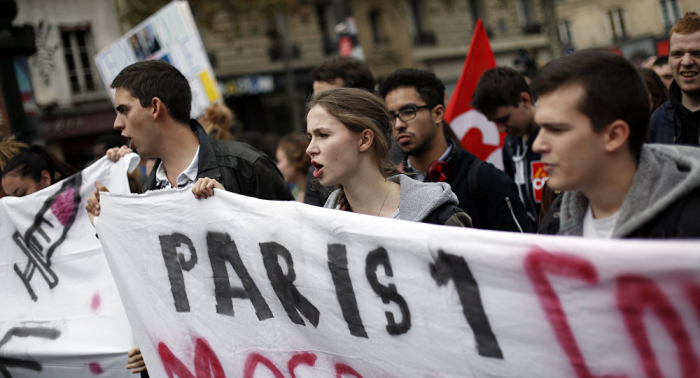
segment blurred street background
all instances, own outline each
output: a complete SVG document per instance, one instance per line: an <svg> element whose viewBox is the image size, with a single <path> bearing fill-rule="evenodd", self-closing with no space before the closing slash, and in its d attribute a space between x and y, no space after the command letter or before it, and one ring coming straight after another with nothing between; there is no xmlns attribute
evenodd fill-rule
<svg viewBox="0 0 700 378"><path fill-rule="evenodd" d="M498 65L514 67L530 78L551 59L580 49L601 48L619 53L639 65L668 52L668 31L685 12L698 10L698 0L256 0L189 0L189 4L224 103L233 110L236 120L231 131L234 138L274 149L279 136L303 128L305 105L312 91L311 70L321 62L337 55L352 55L366 60L378 81L398 68L413 67L431 70L446 84L448 97L459 79L477 19L483 20ZM93 57L170 2L162 0L0 0L0 135L14 134L25 143L44 145L79 170L100 155L98 139L120 134L112 129L115 113L108 91ZM148 59L148 47L138 51L139 58Z"/></svg>

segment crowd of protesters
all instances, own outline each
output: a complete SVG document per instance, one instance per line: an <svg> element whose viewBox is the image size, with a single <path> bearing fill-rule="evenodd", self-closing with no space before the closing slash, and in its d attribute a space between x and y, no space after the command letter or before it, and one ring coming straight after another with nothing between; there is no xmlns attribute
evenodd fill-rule
<svg viewBox="0 0 700 378"><path fill-rule="evenodd" d="M214 188L267 200L294 200L317 206L387 218L500 231L574 235L597 238L698 238L700 234L700 63L700 15L690 11L670 31L669 57L657 58L650 69L638 69L619 54L595 50L579 51L547 63L531 82L515 69L500 67L486 71L477 84L471 104L507 135L502 151L504 172L465 151L445 120L445 86L431 71L401 68L377 83L365 62L345 56L326 61L314 70L314 93L308 102L305 131L283 136L275 153L277 163L266 153L234 139L234 117L226 106L213 105L199 121L189 118L192 97L187 79L176 69L163 61L143 61L127 67L113 81L117 114L114 126L132 145L110 148L105 154L114 162L133 150L154 163L143 183L143 191L192 185L193 196L203 200L216 194ZM7 195L29 195L75 172L41 147L11 144L2 174L2 186ZM85 208L91 217L100 215L99 193L108 189L98 183ZM136 372L146 370L138 348L129 353L129 367Z"/></svg>

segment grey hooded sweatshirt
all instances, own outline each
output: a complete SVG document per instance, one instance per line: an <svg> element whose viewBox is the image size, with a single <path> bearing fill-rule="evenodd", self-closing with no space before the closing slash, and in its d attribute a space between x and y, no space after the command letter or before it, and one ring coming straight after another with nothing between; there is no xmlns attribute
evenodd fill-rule
<svg viewBox="0 0 700 378"><path fill-rule="evenodd" d="M437 183L428 183L415 180L403 174L399 174L386 179L398 184L401 188L398 213L396 219L418 222L424 222L435 223L427 221L430 219L436 219L434 212L445 208L444 205L451 205L449 209L455 209L448 214L447 221L439 223L449 225L471 227L471 218L462 210L457 207L458 201L457 197L452 191L449 184L443 182ZM331 193L324 207L329 208L337 209L340 190L338 189Z"/></svg>
<svg viewBox="0 0 700 378"><path fill-rule="evenodd" d="M643 145L639 164L630 189L621 207L619 216L612 235L613 238L637 237L700 237L700 148L694 147L658 145ZM559 233L567 235L583 235L583 221L588 205L588 200L581 192L563 192L559 212Z"/></svg>

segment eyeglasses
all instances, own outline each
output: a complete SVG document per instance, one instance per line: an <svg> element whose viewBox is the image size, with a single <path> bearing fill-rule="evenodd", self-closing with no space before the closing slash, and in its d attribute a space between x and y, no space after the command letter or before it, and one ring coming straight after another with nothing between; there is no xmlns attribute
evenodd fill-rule
<svg viewBox="0 0 700 378"><path fill-rule="evenodd" d="M431 109L435 106L425 105L420 106L414 105L409 105L400 109L398 113L390 112L393 121L395 122L397 117L404 123L409 121L413 119L417 116L417 111L420 109Z"/></svg>

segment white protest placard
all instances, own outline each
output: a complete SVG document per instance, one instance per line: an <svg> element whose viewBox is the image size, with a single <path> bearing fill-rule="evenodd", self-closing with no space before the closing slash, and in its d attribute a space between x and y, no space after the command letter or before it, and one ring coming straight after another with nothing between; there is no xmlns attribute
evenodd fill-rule
<svg viewBox="0 0 700 378"><path fill-rule="evenodd" d="M692 377L700 371L700 243L687 241L628 241L530 235L430 225L366 216L291 202L264 201L217 190L213 199L195 200L189 188L154 192L138 197L104 195L96 226L129 318L151 374L158 377L533 377Z"/></svg>
<svg viewBox="0 0 700 378"><path fill-rule="evenodd" d="M94 59L106 88L110 87L111 83L123 68L138 61L155 59L166 61L178 69L188 80L192 93L191 117L196 118L202 115L209 104L222 101L215 76L188 3L184 1L173 1L129 31L119 39L99 52ZM114 89L109 89L110 97L114 103Z"/></svg>
<svg viewBox="0 0 700 378"><path fill-rule="evenodd" d="M134 344L129 324L99 241L84 208L87 199L95 187L94 182L98 180L116 193L129 193L126 171L138 164L138 155L130 154L115 164L104 158L84 170L45 189L24 197L5 197L0 200L0 296L0 375L4 377L131 377L130 371L126 370L127 352Z"/></svg>

